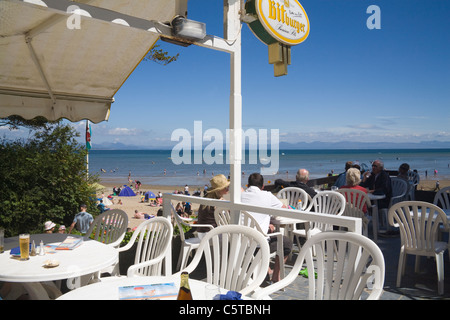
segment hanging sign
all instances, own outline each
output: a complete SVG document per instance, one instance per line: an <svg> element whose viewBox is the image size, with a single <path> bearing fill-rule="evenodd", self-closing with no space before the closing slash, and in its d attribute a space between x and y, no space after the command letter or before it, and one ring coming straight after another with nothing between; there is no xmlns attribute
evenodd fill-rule
<svg viewBox="0 0 450 320"><path fill-rule="evenodd" d="M258 15L256 20L248 24L250 28L253 32L260 40L268 45L277 42L290 46L293 46L301 43L308 37L310 30L309 20L305 11L301 4L296 0L250 0L246 2L246 9L247 13Z"/></svg>

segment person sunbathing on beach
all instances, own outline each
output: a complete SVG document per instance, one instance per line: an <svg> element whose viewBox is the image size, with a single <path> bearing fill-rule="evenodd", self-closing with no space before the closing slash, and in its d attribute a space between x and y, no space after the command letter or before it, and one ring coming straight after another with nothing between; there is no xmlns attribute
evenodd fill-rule
<svg viewBox="0 0 450 320"><path fill-rule="evenodd" d="M134 218L139 219L149 219L154 217L154 215L150 215L146 213L142 213L137 210L135 210Z"/></svg>

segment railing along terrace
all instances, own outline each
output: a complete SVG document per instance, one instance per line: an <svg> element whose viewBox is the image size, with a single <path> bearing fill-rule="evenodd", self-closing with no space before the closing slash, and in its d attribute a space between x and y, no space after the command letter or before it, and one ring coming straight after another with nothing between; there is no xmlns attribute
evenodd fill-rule
<svg viewBox="0 0 450 320"><path fill-rule="evenodd" d="M268 208L259 206L240 203L232 203L229 201L205 198L201 197L167 193L163 195L163 216L171 218L171 201L196 203L211 206L222 208L228 210L232 213L237 213L243 210L251 212L256 212L264 214L268 214L275 217L295 218L296 219L329 224L340 227L345 227L349 231L361 234L362 227L362 223L360 218L342 216L338 216L320 213L288 209L280 209Z"/></svg>
<svg viewBox="0 0 450 320"><path fill-rule="evenodd" d="M349 231L361 234L362 232L362 223L360 218L337 216L320 213L288 209L277 209L239 203L232 203L229 201L212 199L200 197L166 193L167 194L163 194L163 216L170 219L173 211L171 207L172 205L172 201L179 202L187 202L212 206L229 210L237 222L238 213L242 210L267 214L276 217L282 217L293 218L315 222L330 224L340 227L345 227ZM172 249L171 247L165 258L165 270L166 274L172 274Z"/></svg>

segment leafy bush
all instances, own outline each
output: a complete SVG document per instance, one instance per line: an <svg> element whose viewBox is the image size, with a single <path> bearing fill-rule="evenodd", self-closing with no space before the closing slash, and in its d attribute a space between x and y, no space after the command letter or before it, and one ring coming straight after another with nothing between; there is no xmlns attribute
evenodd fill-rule
<svg viewBox="0 0 450 320"><path fill-rule="evenodd" d="M87 181L86 162L86 151L85 146L78 143L75 138L78 135L75 130L68 125L58 125L50 127L44 127L34 133L32 139L26 140L9 141L4 138L0 139L0 175L2 183L2 190L0 194L0 227L5 228L5 236L9 237L24 233L42 233L44 222L50 220L58 224L70 225L81 203L86 203L88 207L88 212L97 213L95 198L90 196L96 191L89 185L98 181L98 177L91 175Z"/></svg>

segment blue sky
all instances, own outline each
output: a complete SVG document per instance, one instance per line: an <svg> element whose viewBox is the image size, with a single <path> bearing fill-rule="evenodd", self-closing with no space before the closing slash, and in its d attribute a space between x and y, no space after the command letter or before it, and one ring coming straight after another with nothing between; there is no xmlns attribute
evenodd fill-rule
<svg viewBox="0 0 450 320"><path fill-rule="evenodd" d="M304 0L300 1L309 17L311 31L306 41L292 48L292 63L289 67L287 76L273 77L273 66L268 63L268 47L258 40L244 23L242 30L242 93L243 129L280 129L280 141L295 143L319 141L334 142L345 140L374 142L385 141L391 142L450 141L450 18L450 0ZM178 61L166 66L144 61L136 69L115 96L109 121L92 125L92 146L115 142L132 145L153 147L173 145L170 139L173 131L182 127L193 133L194 121L202 120L203 129L216 128L224 132L229 125L230 59L228 54L195 46L184 48L159 41L160 46L171 54L181 53ZM222 37L222 0L189 0L188 19L206 22L207 33ZM371 15L365 12L370 5L378 5L381 13L381 29L367 29L366 22ZM81 133L84 129L83 122L73 124Z"/></svg>

